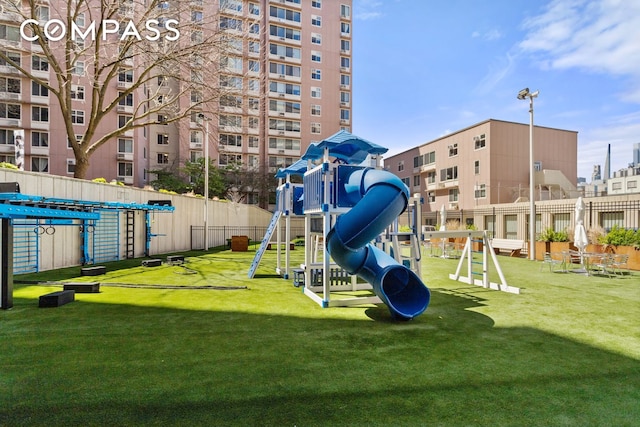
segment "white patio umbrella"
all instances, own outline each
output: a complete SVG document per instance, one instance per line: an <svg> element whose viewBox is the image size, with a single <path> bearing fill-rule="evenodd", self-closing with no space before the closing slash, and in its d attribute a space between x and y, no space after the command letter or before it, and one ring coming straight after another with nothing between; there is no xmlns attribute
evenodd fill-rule
<svg viewBox="0 0 640 427"><path fill-rule="evenodd" d="M576 203L575 208L575 220L576 222L574 230L574 245L578 248L581 258L581 264L582 262L583 254L586 247L588 243L588 239L584 225L585 205L582 197L579 197Z"/></svg>
<svg viewBox="0 0 640 427"><path fill-rule="evenodd" d="M442 205L440 213L440 217L441 223L439 231L445 231L446 229L446 221L447 213L445 207L445 205Z"/></svg>

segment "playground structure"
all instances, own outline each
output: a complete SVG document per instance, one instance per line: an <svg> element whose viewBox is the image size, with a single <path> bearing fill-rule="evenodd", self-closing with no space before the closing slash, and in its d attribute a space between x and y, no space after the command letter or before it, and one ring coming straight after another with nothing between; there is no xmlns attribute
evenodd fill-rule
<svg viewBox="0 0 640 427"><path fill-rule="evenodd" d="M409 200L408 189L398 177L380 168L380 156L386 149L341 130L331 137L309 147L302 160L283 173L284 177L303 172L303 210L305 217L305 262L301 267L304 278L304 293L323 307L359 305L384 302L395 319L410 320L426 310L431 294L418 275L405 264L397 261L402 259L402 250L398 247L401 234L397 230L388 233L387 252L369 243L377 239L384 248L384 243L380 237L407 207ZM278 207L249 271L249 278L253 276L271 236L287 206ZM412 244L417 248L414 266L419 263L418 226L414 230ZM292 194L294 204L300 201L300 197L294 197L293 186L280 186L281 194ZM348 296L332 299L332 295L349 292ZM361 291L370 291L365 295L353 295ZM289 195L283 195L283 203L289 200ZM285 269L287 276L289 267L287 258Z"/></svg>
<svg viewBox="0 0 640 427"><path fill-rule="evenodd" d="M14 268L22 271L38 271L39 249L39 237L43 234L54 234L56 227L74 226L79 228L80 236L81 265L85 265L103 261L101 257L110 256L112 261L119 259L120 230L119 213L124 212L126 216L125 243L125 252L127 256L134 251L135 211L144 212L144 222L145 256L149 255L150 239L159 235L151 232L151 213L160 211L171 212L175 209L166 200L150 201L146 204L63 199L21 194L18 183L1 183L0 188L0 218L2 223L0 264L2 271L0 278L0 308L7 309L12 307L13 280Z"/></svg>

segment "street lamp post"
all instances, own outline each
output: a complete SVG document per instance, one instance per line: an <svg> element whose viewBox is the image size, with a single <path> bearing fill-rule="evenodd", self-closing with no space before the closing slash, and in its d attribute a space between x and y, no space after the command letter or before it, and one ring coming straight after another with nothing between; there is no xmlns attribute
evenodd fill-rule
<svg viewBox="0 0 640 427"><path fill-rule="evenodd" d="M533 136L534 122L534 114L533 99L539 95L539 90L532 93L526 88L520 91L517 96L518 99L523 100L529 97L530 105L529 111L530 115L529 136L529 156L530 178L529 204L530 209L529 218L529 256L530 260L535 260L535 198L534 188L535 184L534 175L535 171L534 164Z"/></svg>
<svg viewBox="0 0 640 427"><path fill-rule="evenodd" d="M209 119L203 114L199 114L199 118L201 118L205 123L204 146L204 250L208 252L208 221L209 179L209 125L208 123Z"/></svg>

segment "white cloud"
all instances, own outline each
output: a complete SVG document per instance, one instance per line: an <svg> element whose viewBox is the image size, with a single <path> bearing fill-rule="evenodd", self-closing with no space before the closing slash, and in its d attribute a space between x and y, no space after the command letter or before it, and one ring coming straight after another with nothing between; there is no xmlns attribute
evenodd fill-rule
<svg viewBox="0 0 640 427"><path fill-rule="evenodd" d="M354 8L354 18L360 20L371 20L376 19L384 15L378 10L382 7L383 3L377 0L354 0L353 4Z"/></svg>
<svg viewBox="0 0 640 427"><path fill-rule="evenodd" d="M497 29L492 29L485 32L475 31L471 34L472 39L473 38L480 38L487 41L492 41L500 39L504 36L503 35L501 31Z"/></svg>
<svg viewBox="0 0 640 427"><path fill-rule="evenodd" d="M519 46L523 51L544 55L539 59L541 67L564 69L578 68L589 71L627 77L630 81L627 92L619 94L620 98L630 102L640 103L640 26L640 2L621 0L552 0L542 14L526 19L523 25L528 34Z"/></svg>

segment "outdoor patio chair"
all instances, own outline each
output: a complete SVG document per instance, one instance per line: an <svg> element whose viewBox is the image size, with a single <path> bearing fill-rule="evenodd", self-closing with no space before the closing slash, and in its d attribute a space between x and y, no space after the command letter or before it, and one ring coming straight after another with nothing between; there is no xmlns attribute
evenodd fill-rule
<svg viewBox="0 0 640 427"><path fill-rule="evenodd" d="M600 254L596 256L593 256L589 263L589 268L592 273L606 275L609 277L611 277L613 270L612 264L613 262L613 256L610 254Z"/></svg>
<svg viewBox="0 0 640 427"><path fill-rule="evenodd" d="M611 270L616 274L622 275L626 273L627 274L629 273L629 269L627 263L629 258L629 254L618 254L612 255L611 266Z"/></svg>
<svg viewBox="0 0 640 427"><path fill-rule="evenodd" d="M581 268L583 263L582 257L580 253L580 252L573 250L569 249L567 253L567 257L566 259L567 267L566 265L567 271L570 267L571 269L576 268L577 265L580 269Z"/></svg>
<svg viewBox="0 0 640 427"><path fill-rule="evenodd" d="M541 265L540 272L546 263L549 267L550 272L565 272L564 261L560 260L553 259L549 252L545 252Z"/></svg>

